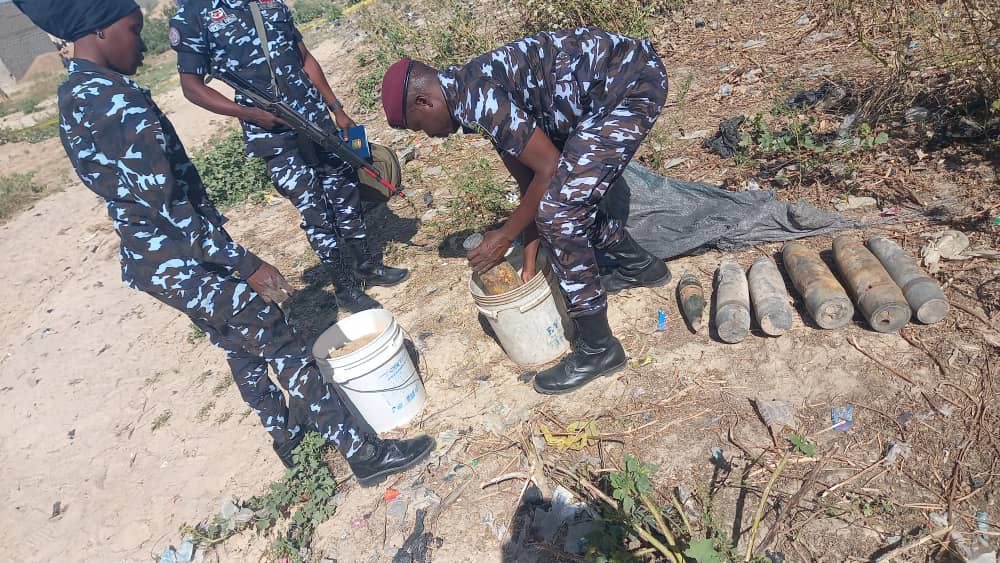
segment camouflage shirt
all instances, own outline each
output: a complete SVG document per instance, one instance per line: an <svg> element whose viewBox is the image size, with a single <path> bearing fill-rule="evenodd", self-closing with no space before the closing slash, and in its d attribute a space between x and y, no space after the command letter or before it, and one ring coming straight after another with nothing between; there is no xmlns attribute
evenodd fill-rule
<svg viewBox="0 0 1000 563"><path fill-rule="evenodd" d="M201 264L228 272L238 271L245 276L255 272L261 260L232 241L222 227L225 219L208 200L201 179L186 153L172 125L151 99L149 92L121 74L82 59L74 59L70 62L68 79L59 87L60 136L70 161L83 183L103 199L121 241L121 261L124 281L128 286L147 291L166 290L166 274L173 269Z"/></svg>
<svg viewBox="0 0 1000 563"><path fill-rule="evenodd" d="M200 75L209 74L212 68L227 68L264 91L273 92L270 71L247 0L185 0L171 22L169 40L177 55L178 72ZM266 33L271 62L282 99L308 119L326 128L335 127L324 100L305 72L298 48L302 36L296 28L289 8L280 0L260 0L259 4ZM295 132L287 128L269 131L249 122L241 122L250 155L265 158L279 154L283 149L297 142ZM245 106L253 106L252 102L237 94L234 101Z"/></svg>
<svg viewBox="0 0 1000 563"><path fill-rule="evenodd" d="M595 28L578 28L570 31L544 32L524 38L482 55L459 67L452 67L440 73L439 78L454 119L468 130L478 132L490 138L498 150L519 157L536 128L540 127L557 147L561 147L581 122L590 117L612 111L629 92L628 86L646 65L657 67L655 50L649 42L611 33Z"/></svg>

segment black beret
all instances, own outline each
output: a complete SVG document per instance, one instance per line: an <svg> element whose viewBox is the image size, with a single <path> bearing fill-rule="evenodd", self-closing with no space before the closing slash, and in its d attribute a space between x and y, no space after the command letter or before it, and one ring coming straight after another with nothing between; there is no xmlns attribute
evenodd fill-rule
<svg viewBox="0 0 1000 563"><path fill-rule="evenodd" d="M139 8L134 0L13 0L17 7L36 25L48 34L71 42L96 31L105 28Z"/></svg>

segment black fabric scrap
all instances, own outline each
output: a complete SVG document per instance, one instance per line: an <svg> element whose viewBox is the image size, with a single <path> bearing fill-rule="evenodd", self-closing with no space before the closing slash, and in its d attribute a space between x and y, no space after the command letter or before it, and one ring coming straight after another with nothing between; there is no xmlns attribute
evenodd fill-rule
<svg viewBox="0 0 1000 563"><path fill-rule="evenodd" d="M745 120L743 115L731 118L720 123L719 132L713 137L704 141L702 146L718 154L721 158L726 159L731 158L736 154L739 144L739 129Z"/></svg>

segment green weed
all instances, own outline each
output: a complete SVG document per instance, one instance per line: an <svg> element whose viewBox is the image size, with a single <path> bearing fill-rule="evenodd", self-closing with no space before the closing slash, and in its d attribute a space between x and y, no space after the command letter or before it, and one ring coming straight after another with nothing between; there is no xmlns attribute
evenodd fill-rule
<svg viewBox="0 0 1000 563"><path fill-rule="evenodd" d="M245 153L242 134L238 129L233 129L213 142L211 147L195 153L193 160L212 202L223 208L237 206L249 201L259 203L269 191L272 185L264 164L260 159L248 157Z"/></svg>
<svg viewBox="0 0 1000 563"><path fill-rule="evenodd" d="M671 11L683 5L684 0L657 0L650 2L639 0L624 0L612 3L598 0L515 0L514 5L519 14L525 30L530 33L546 30L571 28L581 26L594 26L617 33L640 38L648 38L652 30L651 17Z"/></svg>
<svg viewBox="0 0 1000 563"><path fill-rule="evenodd" d="M18 129L10 129L0 128L0 145L11 143L25 142L30 143L37 143L59 135L59 116L53 116L26 128Z"/></svg>
<svg viewBox="0 0 1000 563"><path fill-rule="evenodd" d="M17 212L44 196L46 189L43 185L36 183L33 179L33 175L29 173L0 176L0 220L6 220Z"/></svg>
<svg viewBox="0 0 1000 563"><path fill-rule="evenodd" d="M457 179L453 189L454 198L448 204L452 221L460 228L480 230L496 223L508 215L515 205L514 195L506 183L499 178L487 158L480 158L469 162L465 163L460 173L456 175Z"/></svg>
<svg viewBox="0 0 1000 563"><path fill-rule="evenodd" d="M165 52L171 49L169 41L169 20L176 14L177 8L172 2L161 10L160 17L154 16L147 16L141 33L142 40L146 47L146 51L149 56L154 56Z"/></svg>
<svg viewBox="0 0 1000 563"><path fill-rule="evenodd" d="M292 8L294 18L297 24L302 24L316 20L322 19L328 22L334 22L338 20L342 17L342 12L339 6L330 0L297 0Z"/></svg>
<svg viewBox="0 0 1000 563"><path fill-rule="evenodd" d="M192 323L190 326L189 332L187 338L188 343L194 343L204 338L207 334L201 328L196 325Z"/></svg>
<svg viewBox="0 0 1000 563"><path fill-rule="evenodd" d="M299 563L308 558L308 551L316 528L335 513L335 505L331 502L336 492L336 480L321 457L326 442L317 432L306 435L293 453L294 467L287 470L282 480L272 484L267 492L243 501L238 500L233 503L250 517L236 518L240 513L228 518L218 514L194 526L186 525L181 528L181 534L190 534L198 545L206 548L218 544L249 527L261 532L272 529L286 522L288 527L279 533L277 539L272 543L270 556L275 559L286 557L291 561Z"/></svg>

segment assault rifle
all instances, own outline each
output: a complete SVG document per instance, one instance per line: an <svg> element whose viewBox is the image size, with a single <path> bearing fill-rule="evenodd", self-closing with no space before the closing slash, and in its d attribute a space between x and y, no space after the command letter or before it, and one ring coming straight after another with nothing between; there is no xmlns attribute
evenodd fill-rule
<svg viewBox="0 0 1000 563"><path fill-rule="evenodd" d="M336 155L356 169L371 176L388 190L390 195L404 195L402 190L385 180L372 164L354 152L336 131L328 131L308 120L285 102L276 99L230 71L216 69L212 71L212 76L222 81L253 102L254 106L267 111L278 117L294 130L326 151Z"/></svg>

